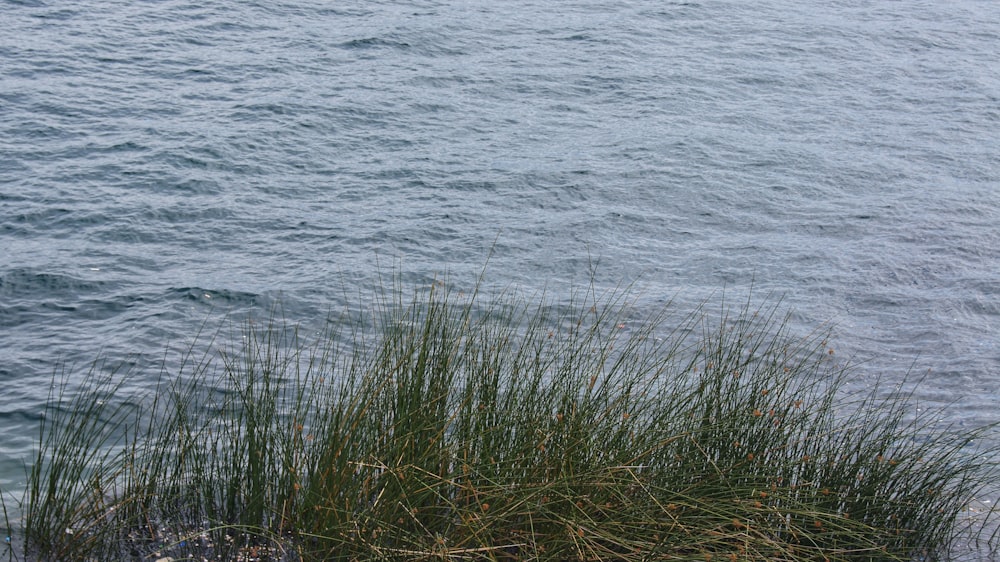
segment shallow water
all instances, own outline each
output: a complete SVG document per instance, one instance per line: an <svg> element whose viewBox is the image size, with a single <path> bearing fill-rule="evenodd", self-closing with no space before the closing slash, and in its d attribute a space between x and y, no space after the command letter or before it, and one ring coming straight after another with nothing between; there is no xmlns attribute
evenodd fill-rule
<svg viewBox="0 0 1000 562"><path fill-rule="evenodd" d="M640 308L652 309L673 298L681 308L750 290L783 297L797 334L832 324L837 355L862 360L861 376L899 380L910 370L930 373L916 395L923 406L948 405L945 422L968 426L1000 421L995 405L1000 396L1000 227L1000 4L991 1L811 2L658 1L480 2L215 2L56 2L0 1L0 404L0 486L17 489L53 373L63 364L80 373L99 355L154 365L168 348L183 348L206 319L281 302L287 318L318 330L326 313L367 295L395 269L407 285L443 278L460 288L470 288L493 252L484 276L489 287L515 285L560 302L593 278L599 289L635 282Z"/></svg>

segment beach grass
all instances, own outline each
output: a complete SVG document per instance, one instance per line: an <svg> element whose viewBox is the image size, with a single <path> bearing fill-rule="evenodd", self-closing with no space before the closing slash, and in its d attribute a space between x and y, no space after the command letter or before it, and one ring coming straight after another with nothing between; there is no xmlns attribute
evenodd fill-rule
<svg viewBox="0 0 1000 562"><path fill-rule="evenodd" d="M244 320L230 337L202 336L175 369L165 369L149 397L121 399L121 387L135 375L97 365L78 388L56 380L40 431L19 520L7 524L22 529L8 552L12 559L47 560L700 560L905 560L943 558L971 541L989 541L993 510L968 515L978 495L998 478L996 450L980 448L982 429L938 428L933 412L917 413L907 395L836 359L823 332L793 337L777 303L756 305L753 298L676 317L670 305L645 316L630 305L629 292L583 290L573 302L560 304L507 291L493 295L461 294L436 283L414 292L383 290L367 313L331 318L328 332L307 342L277 314Z"/></svg>

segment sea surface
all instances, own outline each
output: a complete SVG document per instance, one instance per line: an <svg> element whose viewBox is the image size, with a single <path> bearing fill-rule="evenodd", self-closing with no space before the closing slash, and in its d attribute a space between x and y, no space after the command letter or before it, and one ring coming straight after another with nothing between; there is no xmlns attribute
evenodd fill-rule
<svg viewBox="0 0 1000 562"><path fill-rule="evenodd" d="M452 0L382 1L0 0L0 488L18 491L54 373L81 377L97 357L139 364L138 388L154 384L160 359L190 344L201 326L221 316L282 305L284 317L313 334L328 314L363 299L394 274L409 287L443 280L465 291L481 276L489 287L513 287L560 302L591 282L600 290L632 284L638 308L713 306L726 294L781 299L796 335L830 327L837 357L858 361L859 381L927 376L915 392L919 407L945 407L942 423L967 427L1000 421L1000 1L992 0L700 0Z"/></svg>

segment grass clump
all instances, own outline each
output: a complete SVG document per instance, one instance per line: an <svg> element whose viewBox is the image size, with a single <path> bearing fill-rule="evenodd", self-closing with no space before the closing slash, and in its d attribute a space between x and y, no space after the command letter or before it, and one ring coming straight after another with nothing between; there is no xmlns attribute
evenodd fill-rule
<svg viewBox="0 0 1000 562"><path fill-rule="evenodd" d="M396 290L367 318L330 322L338 329L308 346L279 322L245 323L239 336L216 353L188 354L179 372L163 377L148 401L137 406L115 398L126 376L94 372L78 392L55 391L44 420L23 506L23 538L31 557L43 560L173 559L276 560L907 560L947 555L965 537L979 538L984 521L963 517L972 500L997 474L994 451L973 451L969 443L980 435L931 430L929 418L915 417L905 397L886 400L877 385L852 394L850 373L831 359L822 336L791 339L775 306L725 309L715 323L698 314L667 323L667 314L639 319L620 293L593 295L563 307L507 294L484 303L436 285L406 302Z"/></svg>

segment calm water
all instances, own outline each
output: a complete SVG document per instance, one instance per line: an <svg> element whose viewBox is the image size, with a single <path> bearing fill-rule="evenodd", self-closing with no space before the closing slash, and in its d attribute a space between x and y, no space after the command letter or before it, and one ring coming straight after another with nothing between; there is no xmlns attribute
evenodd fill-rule
<svg viewBox="0 0 1000 562"><path fill-rule="evenodd" d="M446 274L458 287L471 285L497 240L486 278L489 285L516 285L560 300L595 274L600 287L636 281L642 306L654 307L675 296L683 307L726 291L782 295L799 334L831 322L838 356L864 359L863 376L899 378L910 368L931 374L918 394L923 404L949 404L947 423L973 424L1000 421L1000 3L993 1L674 1L665 0L245 2L1 0L0 10L0 485L17 488L53 372L62 364L79 373L98 355L160 359L167 348L186 344L206 317L284 302L287 317L314 326L349 295L369 294L378 272L399 268L406 283L427 283Z"/></svg>

